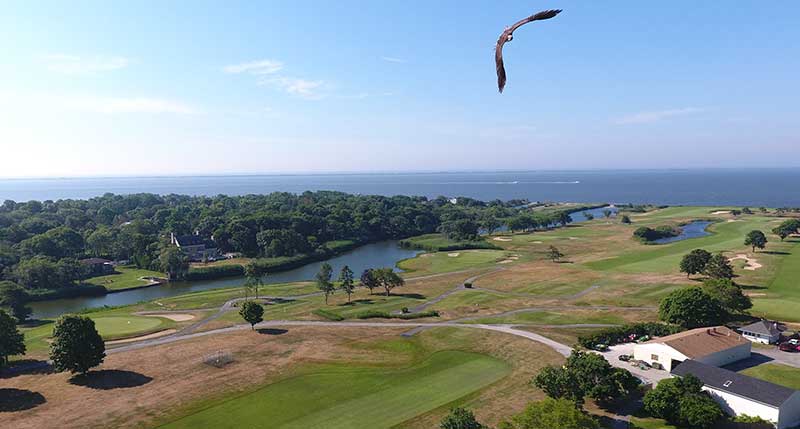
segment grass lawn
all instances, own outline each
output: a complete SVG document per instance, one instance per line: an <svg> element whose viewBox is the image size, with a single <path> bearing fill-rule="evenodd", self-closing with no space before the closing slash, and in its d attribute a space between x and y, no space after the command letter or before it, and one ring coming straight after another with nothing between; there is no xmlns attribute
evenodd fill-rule
<svg viewBox="0 0 800 429"><path fill-rule="evenodd" d="M474 241L460 241L449 239L443 234L428 234L412 237L401 241L402 244L416 248L431 251L444 251L454 249L482 249L491 248L495 245L483 238L479 238Z"/></svg>
<svg viewBox="0 0 800 429"><path fill-rule="evenodd" d="M651 418L631 417L631 429L677 429L677 427L672 425L661 419Z"/></svg>
<svg viewBox="0 0 800 429"><path fill-rule="evenodd" d="M96 328L105 341L143 335L159 331L173 327L176 323L166 318L130 315L130 309L115 309L86 314L90 318L95 321ZM48 340L52 335L54 320L45 320L39 326L21 329L24 335L28 354L37 354L46 352L49 348Z"/></svg>
<svg viewBox="0 0 800 429"><path fill-rule="evenodd" d="M741 371L741 373L749 376L767 381L794 389L800 389L800 369L786 365L769 363L754 367Z"/></svg>
<svg viewBox="0 0 800 429"><path fill-rule="evenodd" d="M445 405L489 385L510 373L510 366L502 361L482 354L453 351L442 351L431 355L426 359L406 368L384 368L380 369L341 364L318 366L309 373L274 383L254 392L232 398L165 425L168 428L222 427L259 427L307 429L316 428L388 428Z"/></svg>
<svg viewBox="0 0 800 429"><path fill-rule="evenodd" d="M190 293L167 298L163 298L149 302L143 305L146 310L154 310L167 309L171 310L194 309L211 309L220 307L228 300L245 296L243 287L230 287ZM312 282L298 282L296 283L285 283L265 285L259 288L259 296L267 296L282 297L312 293L318 291Z"/></svg>
<svg viewBox="0 0 800 429"><path fill-rule="evenodd" d="M87 279L85 282L90 284L102 286L109 290L122 290L146 285L148 281L140 280L140 277L165 277L163 273L147 270L135 268L121 267L116 267L117 273Z"/></svg>
<svg viewBox="0 0 800 429"><path fill-rule="evenodd" d="M589 262L585 265L598 270L616 270L624 272L656 272L660 273L677 272L679 263L683 255L696 248L702 248L712 252L731 250L742 248L745 235L750 231L756 229L768 231L776 221L772 218L753 216L749 216L735 222L724 222L713 224L707 229L713 233L708 236L680 241L663 245L636 245L629 251L615 257Z"/></svg>
<svg viewBox="0 0 800 429"><path fill-rule="evenodd" d="M471 269L475 269L493 265L497 262L504 259L512 253L501 250L460 250L458 251L430 253L421 254L413 258L407 259L399 262L398 266L402 269L415 275L443 273Z"/></svg>
<svg viewBox="0 0 800 429"><path fill-rule="evenodd" d="M602 310L595 311L541 311L523 312L501 317L486 317L469 321L469 323L502 324L512 324L516 323L525 324L556 325L581 324L623 324L627 321L617 312Z"/></svg>

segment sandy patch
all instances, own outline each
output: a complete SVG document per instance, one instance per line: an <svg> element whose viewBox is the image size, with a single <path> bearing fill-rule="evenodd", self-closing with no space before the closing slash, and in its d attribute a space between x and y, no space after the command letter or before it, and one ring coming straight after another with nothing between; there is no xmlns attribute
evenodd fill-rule
<svg viewBox="0 0 800 429"><path fill-rule="evenodd" d="M457 252L454 253L448 253L448 257L457 257L461 254Z"/></svg>
<svg viewBox="0 0 800 429"><path fill-rule="evenodd" d="M135 337L118 340L108 341L104 343L107 345L112 345L129 343L144 340L156 338L172 334L178 331L175 329L169 329L165 330L146 335Z"/></svg>
<svg viewBox="0 0 800 429"><path fill-rule="evenodd" d="M766 293L754 292L750 292L746 291L743 293L747 296L752 297L766 296Z"/></svg>
<svg viewBox="0 0 800 429"><path fill-rule="evenodd" d="M512 238L506 237L494 237L493 240L496 241L504 242L508 242L512 241Z"/></svg>
<svg viewBox="0 0 800 429"><path fill-rule="evenodd" d="M160 317L169 319L173 321L180 322L187 321L191 320L195 318L195 316L191 314L181 313L163 313L159 314L144 314L144 316L151 317Z"/></svg>
<svg viewBox="0 0 800 429"><path fill-rule="evenodd" d="M431 253L424 253L419 256L423 258L427 257L431 257L435 254Z"/></svg>
<svg viewBox="0 0 800 429"><path fill-rule="evenodd" d="M732 212L729 210L718 210L720 211L715 211L710 214L714 215L729 214Z"/></svg>
<svg viewBox="0 0 800 429"><path fill-rule="evenodd" d="M530 243L537 244L541 244L544 242L540 241L533 241Z"/></svg>
<svg viewBox="0 0 800 429"><path fill-rule="evenodd" d="M515 260L509 259L503 259L505 260L498 261L498 264L505 264L513 262Z"/></svg>
<svg viewBox="0 0 800 429"><path fill-rule="evenodd" d="M575 237L568 237L569 240L576 240L579 238Z"/></svg>
<svg viewBox="0 0 800 429"><path fill-rule="evenodd" d="M739 220L733 219L729 219L725 222L736 222Z"/></svg>
<svg viewBox="0 0 800 429"><path fill-rule="evenodd" d="M745 254L737 254L736 257L730 258L730 260L745 260L746 264L744 268L745 270L754 271L764 266L756 261L758 260L749 257Z"/></svg>

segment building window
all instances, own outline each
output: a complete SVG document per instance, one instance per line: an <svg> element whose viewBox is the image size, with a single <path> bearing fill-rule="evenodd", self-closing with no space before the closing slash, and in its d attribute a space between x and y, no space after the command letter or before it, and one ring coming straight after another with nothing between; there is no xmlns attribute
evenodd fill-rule
<svg viewBox="0 0 800 429"><path fill-rule="evenodd" d="M651 360L656 361L658 361L658 355L652 354L651 355Z"/></svg>

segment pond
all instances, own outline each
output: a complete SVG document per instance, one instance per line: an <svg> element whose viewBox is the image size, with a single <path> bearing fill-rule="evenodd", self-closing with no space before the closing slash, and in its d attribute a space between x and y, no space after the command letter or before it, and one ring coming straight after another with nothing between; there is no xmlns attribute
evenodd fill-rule
<svg viewBox="0 0 800 429"><path fill-rule="evenodd" d="M684 240L693 238L697 238L710 235L710 233L705 229L713 222L707 221L693 221L685 225L681 226L681 233L677 236L662 238L651 242L655 244L665 244Z"/></svg>
<svg viewBox="0 0 800 429"><path fill-rule="evenodd" d="M163 285L108 294L102 296L70 298L30 303L34 318L40 319L57 317L62 314L95 307L127 305L145 301L185 294L191 292L222 288L237 287L242 285L243 277L231 277L221 279L190 282L172 282ZM327 261L333 268L334 276L338 276L339 270L345 265L349 265L357 278L366 268L394 267L398 261L415 256L422 251L401 248L396 241L384 241L362 246L325 261L315 262L292 270L270 274L265 279L266 284L282 283L312 280L322 264Z"/></svg>

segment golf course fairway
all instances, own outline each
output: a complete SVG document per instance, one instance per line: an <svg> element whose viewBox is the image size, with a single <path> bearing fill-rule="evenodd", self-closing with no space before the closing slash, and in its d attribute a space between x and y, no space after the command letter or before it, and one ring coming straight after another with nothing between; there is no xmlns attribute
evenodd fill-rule
<svg viewBox="0 0 800 429"><path fill-rule="evenodd" d="M232 398L163 426L167 428L187 428L206 427L225 428L258 427L307 429L318 428L334 429L357 428L388 428L459 399L500 379L512 371L510 366L504 362L486 355L456 351L443 351L432 354L426 359L410 367L390 369L356 368L346 365L327 365L312 373L291 378L268 385L254 392Z"/></svg>

